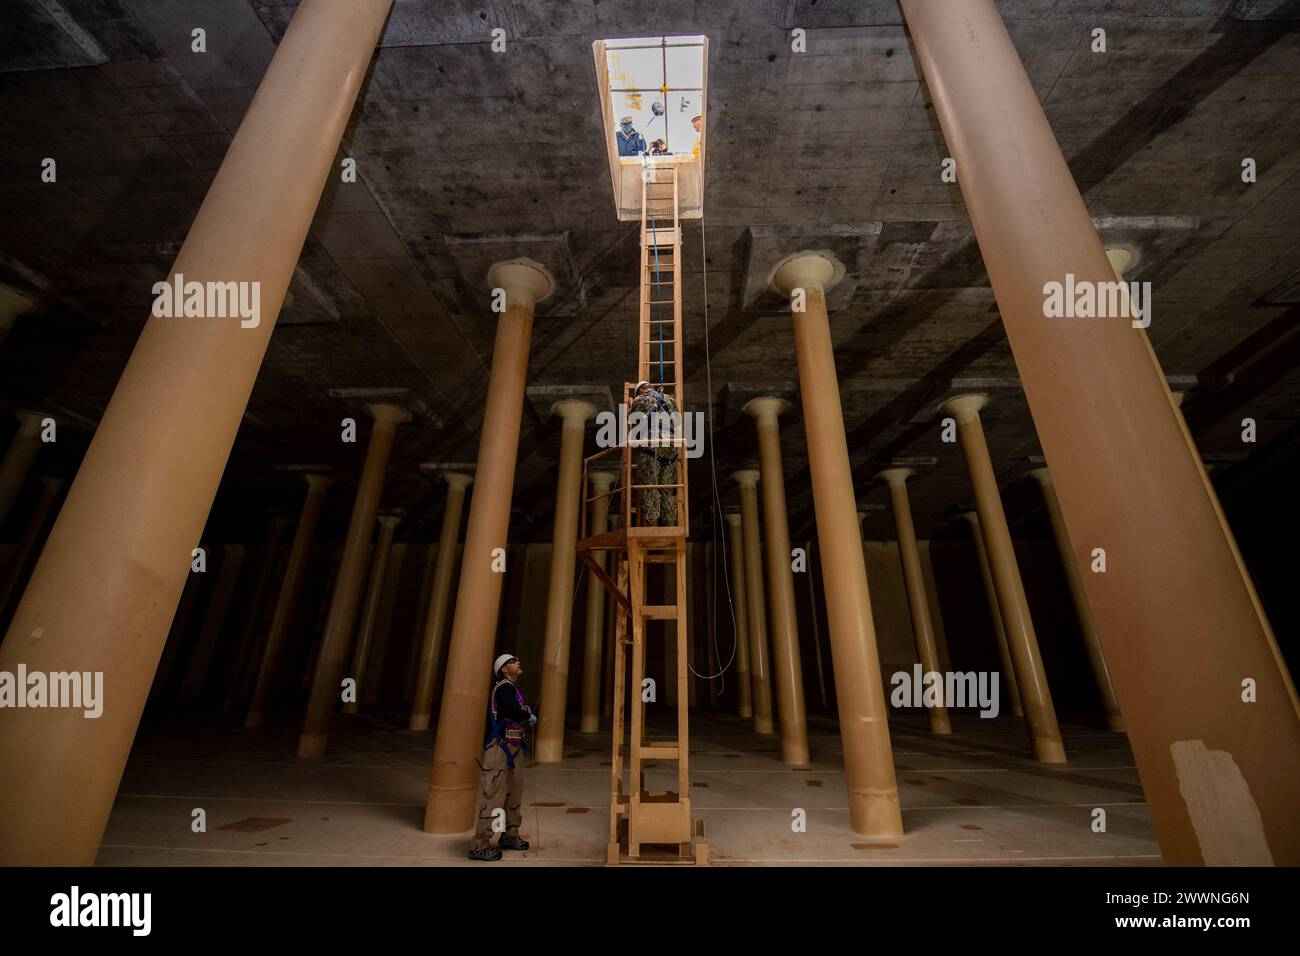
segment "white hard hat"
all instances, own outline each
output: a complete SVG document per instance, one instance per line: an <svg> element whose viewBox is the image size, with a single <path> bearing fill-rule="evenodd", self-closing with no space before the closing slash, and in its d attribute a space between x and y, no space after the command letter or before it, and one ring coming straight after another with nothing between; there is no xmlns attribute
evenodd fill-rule
<svg viewBox="0 0 1300 956"><path fill-rule="evenodd" d="M516 660L515 656L507 653L499 656L494 663L493 672L494 674L498 674L505 665L511 661Z"/></svg>
<svg viewBox="0 0 1300 956"><path fill-rule="evenodd" d="M649 386L652 384L650 382L643 380L636 383L633 390L634 394L638 393L643 386Z"/></svg>

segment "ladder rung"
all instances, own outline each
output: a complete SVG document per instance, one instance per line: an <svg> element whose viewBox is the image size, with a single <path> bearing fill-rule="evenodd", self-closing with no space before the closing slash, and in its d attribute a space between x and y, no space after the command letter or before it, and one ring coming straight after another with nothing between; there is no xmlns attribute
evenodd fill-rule
<svg viewBox="0 0 1300 956"><path fill-rule="evenodd" d="M669 305L674 304L675 300L646 300L644 304L651 305Z"/></svg>
<svg viewBox="0 0 1300 956"><path fill-rule="evenodd" d="M641 606L641 612L643 617L654 619L674 619L678 617L679 610L677 605L651 605L647 604Z"/></svg>
<svg viewBox="0 0 1300 956"><path fill-rule="evenodd" d="M641 760L660 759L675 760L679 759L679 747L677 742L660 742L652 744L643 744L639 750Z"/></svg>

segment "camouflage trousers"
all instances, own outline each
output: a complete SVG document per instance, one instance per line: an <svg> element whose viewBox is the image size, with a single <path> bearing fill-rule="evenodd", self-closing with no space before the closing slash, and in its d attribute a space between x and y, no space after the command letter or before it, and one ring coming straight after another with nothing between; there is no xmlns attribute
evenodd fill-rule
<svg viewBox="0 0 1300 956"><path fill-rule="evenodd" d="M522 822L521 806L523 795L523 755L520 748L512 748L513 768L509 766L504 751L495 743L485 749L479 761L481 773L478 797L476 826L471 849L478 850L490 846L497 811L505 809L505 827L503 835L517 835Z"/></svg>
<svg viewBox="0 0 1300 956"><path fill-rule="evenodd" d="M646 488L637 490L638 524L642 526L670 526L677 524L677 501L675 488ZM669 453L671 457L661 457L638 450L635 457L634 483L639 485L650 484L675 484L677 456L675 451Z"/></svg>

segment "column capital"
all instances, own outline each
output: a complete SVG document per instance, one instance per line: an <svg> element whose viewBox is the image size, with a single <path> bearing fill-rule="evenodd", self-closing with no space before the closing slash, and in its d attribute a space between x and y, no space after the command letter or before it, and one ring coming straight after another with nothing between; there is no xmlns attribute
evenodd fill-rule
<svg viewBox="0 0 1300 956"><path fill-rule="evenodd" d="M379 524L386 528L395 528L402 520L404 516L404 512L395 512L393 513L379 515L377 519Z"/></svg>
<svg viewBox="0 0 1300 956"><path fill-rule="evenodd" d="M760 421L767 419L774 421L782 414L793 407L792 403L785 399L772 396L753 398L743 406L744 413Z"/></svg>
<svg viewBox="0 0 1300 956"><path fill-rule="evenodd" d="M374 403L367 406L367 409L375 421L377 425L390 425L394 426L410 421L412 417L411 413L399 405L388 403Z"/></svg>
<svg viewBox="0 0 1300 956"><path fill-rule="evenodd" d="M756 469L746 469L737 471L732 473L731 478L737 482L742 489L755 488L760 478L760 472Z"/></svg>
<svg viewBox="0 0 1300 956"><path fill-rule="evenodd" d="M1171 391L1171 398L1175 407L1180 411L1187 392L1181 391Z"/></svg>
<svg viewBox="0 0 1300 956"><path fill-rule="evenodd" d="M0 284L0 321L7 319L11 321L17 317L37 311L39 307L37 303L27 295L6 284Z"/></svg>
<svg viewBox="0 0 1300 956"><path fill-rule="evenodd" d="M823 290L837 283L845 273L844 267L830 252L818 252L804 250L786 257L779 262L773 273L770 287L788 297L795 288Z"/></svg>
<svg viewBox="0 0 1300 956"><path fill-rule="evenodd" d="M973 526L978 526L978 515L976 511L972 510L961 512L960 516Z"/></svg>
<svg viewBox="0 0 1300 956"><path fill-rule="evenodd" d="M597 494L604 494L608 492L613 485L617 478L617 474L613 471L609 470L593 470L589 472L589 477L593 490Z"/></svg>
<svg viewBox="0 0 1300 956"><path fill-rule="evenodd" d="M1052 484L1052 479L1049 471L1045 466L1031 470L1027 475L1032 478L1044 487Z"/></svg>
<svg viewBox="0 0 1300 956"><path fill-rule="evenodd" d="M325 475L317 473L307 473L302 476L308 486L309 492L319 490L323 491L334 485L334 479Z"/></svg>
<svg viewBox="0 0 1300 956"><path fill-rule="evenodd" d="M554 289L555 284L545 266L525 258L497 262L490 267L487 276L489 288L504 288L508 300L531 308L548 297Z"/></svg>
<svg viewBox="0 0 1300 956"><path fill-rule="evenodd" d="M897 486L904 486L907 479L914 474L913 469L903 467L883 470L877 474L877 478L885 482L892 487Z"/></svg>
<svg viewBox="0 0 1300 956"><path fill-rule="evenodd" d="M455 471L446 471L441 474L451 490L462 491L468 487L473 481L473 475Z"/></svg>
<svg viewBox="0 0 1300 956"><path fill-rule="evenodd" d="M588 419L594 417L597 412L596 406L589 402L578 399L566 399L555 402L551 407L552 414L562 418L564 427L582 427Z"/></svg>
<svg viewBox="0 0 1300 956"><path fill-rule="evenodd" d="M723 516L725 523L731 527L738 527L741 525L742 517L739 512L725 512Z"/></svg>
<svg viewBox="0 0 1300 956"><path fill-rule="evenodd" d="M20 423L19 435L29 436L37 434L41 428L41 422L48 416L44 413L27 409L20 409L14 413Z"/></svg>
<svg viewBox="0 0 1300 956"><path fill-rule="evenodd" d="M1135 260L1134 251L1124 247L1106 247L1105 254L1118 281L1124 281L1125 274L1131 267Z"/></svg>
<svg viewBox="0 0 1300 956"><path fill-rule="evenodd" d="M953 397L943 402L940 406L940 412L950 415L960 423L979 420L979 412L988 404L989 396L983 393L965 393Z"/></svg>

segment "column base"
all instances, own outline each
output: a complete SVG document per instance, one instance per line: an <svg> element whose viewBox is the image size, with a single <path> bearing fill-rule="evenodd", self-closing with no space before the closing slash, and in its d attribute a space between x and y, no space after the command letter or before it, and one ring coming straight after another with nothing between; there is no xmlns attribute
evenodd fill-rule
<svg viewBox="0 0 1300 956"><path fill-rule="evenodd" d="M552 740L537 740L535 744L533 759L534 764L549 764L563 762L563 742Z"/></svg>
<svg viewBox="0 0 1300 956"><path fill-rule="evenodd" d="M1121 714L1114 714L1112 715L1107 715L1107 721L1109 730L1113 732L1122 733L1127 733L1126 724Z"/></svg>
<svg viewBox="0 0 1300 956"><path fill-rule="evenodd" d="M410 718L408 725L408 731L425 731L430 728L431 714L413 714Z"/></svg>
<svg viewBox="0 0 1300 956"><path fill-rule="evenodd" d="M752 707L741 707L738 712L738 716L745 719L752 719Z"/></svg>
<svg viewBox="0 0 1300 956"><path fill-rule="evenodd" d="M806 742L787 744L783 742L782 747L782 760L784 764L795 766L806 766L811 763L809 750Z"/></svg>
<svg viewBox="0 0 1300 956"><path fill-rule="evenodd" d="M444 788L430 786L423 829L427 833L443 835L452 835L470 832L474 829L475 803L477 786L466 787Z"/></svg>
<svg viewBox="0 0 1300 956"><path fill-rule="evenodd" d="M1056 764L1066 764L1067 760L1063 745L1060 741L1038 738L1033 741L1033 748L1036 761L1041 763Z"/></svg>
<svg viewBox="0 0 1300 956"><path fill-rule="evenodd" d="M297 757L306 759L322 757L326 753L328 734L316 733L309 734L304 733L300 737Z"/></svg>
<svg viewBox="0 0 1300 956"><path fill-rule="evenodd" d="M939 715L932 713L930 717L930 729L932 734L939 735L951 735L952 731L950 720L946 713Z"/></svg>
<svg viewBox="0 0 1300 956"><path fill-rule="evenodd" d="M359 703L344 703L342 710L342 714L359 714Z"/></svg>
<svg viewBox="0 0 1300 956"><path fill-rule="evenodd" d="M901 836L904 832L898 795L896 790L886 794L874 794L867 792L849 790L850 827L853 831L866 836L887 837Z"/></svg>
<svg viewBox="0 0 1300 956"><path fill-rule="evenodd" d="M770 735L774 733L774 725L771 717L764 717L754 716L754 731L757 733Z"/></svg>
<svg viewBox="0 0 1300 956"><path fill-rule="evenodd" d="M579 726L579 732L585 734L594 734L599 732L599 717L591 716L593 717L583 717Z"/></svg>

